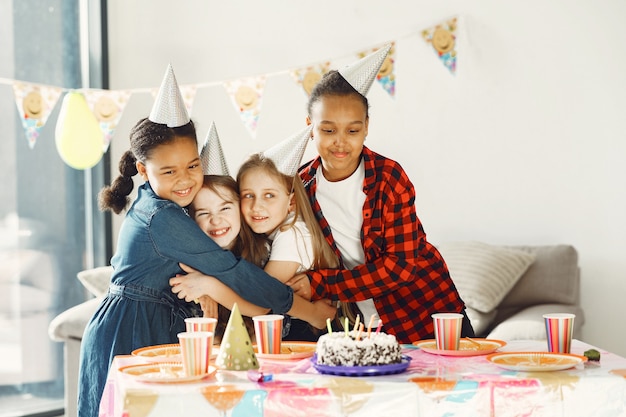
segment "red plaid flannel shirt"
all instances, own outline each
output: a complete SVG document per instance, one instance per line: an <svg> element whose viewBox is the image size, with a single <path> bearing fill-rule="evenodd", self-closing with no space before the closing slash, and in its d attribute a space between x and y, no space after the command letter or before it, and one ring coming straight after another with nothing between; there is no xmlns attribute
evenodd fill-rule
<svg viewBox="0 0 626 417"><path fill-rule="evenodd" d="M462 312L464 305L451 279L446 265L439 251L426 240L426 235L416 214L414 205L415 195L414 187L400 165L364 147L362 153L365 169L365 177L363 187L366 197L363 209L363 221L361 239L365 255L365 263L351 270L329 269L307 272L312 285L313 299L329 298L335 301L354 302L372 298L382 321L384 332L396 335L400 343L410 343L421 339L434 338L434 332L431 314L438 312ZM341 258L330 229L317 200L315 174L321 163L319 156L301 168L300 173L314 211L327 240Z"/></svg>

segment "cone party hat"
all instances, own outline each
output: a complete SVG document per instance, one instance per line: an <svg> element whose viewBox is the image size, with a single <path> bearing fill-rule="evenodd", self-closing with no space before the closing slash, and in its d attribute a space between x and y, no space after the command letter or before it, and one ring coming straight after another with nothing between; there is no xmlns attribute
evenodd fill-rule
<svg viewBox="0 0 626 417"><path fill-rule="evenodd" d="M236 302L231 312L221 343L219 352L216 361L216 366L221 369L239 371L259 368L259 364L255 354L251 340Z"/></svg>
<svg viewBox="0 0 626 417"><path fill-rule="evenodd" d="M215 123L213 121L212 123L202 148L200 155L203 171L205 175L213 175L230 176L229 170L224 156L220 140L217 131Z"/></svg>
<svg viewBox="0 0 626 417"><path fill-rule="evenodd" d="M263 152L264 156L272 160L280 172L289 176L295 176L301 163L308 142L311 137L312 125L308 125L307 127L267 150Z"/></svg>
<svg viewBox="0 0 626 417"><path fill-rule="evenodd" d="M184 101L176 80L171 64L169 64L155 101L148 119L155 123L164 124L170 127L179 127L189 123L190 119L186 109Z"/></svg>
<svg viewBox="0 0 626 417"><path fill-rule="evenodd" d="M358 92L364 96L366 96L381 67L385 60L393 44L389 44L385 46L338 71Z"/></svg>

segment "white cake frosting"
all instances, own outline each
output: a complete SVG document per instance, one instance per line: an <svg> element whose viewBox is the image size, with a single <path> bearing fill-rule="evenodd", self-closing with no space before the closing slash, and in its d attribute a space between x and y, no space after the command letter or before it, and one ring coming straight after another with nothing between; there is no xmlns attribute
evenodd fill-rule
<svg viewBox="0 0 626 417"><path fill-rule="evenodd" d="M366 333L359 341L355 340L356 333L350 331L346 337L345 333L338 332L322 335L318 340L316 349L317 363L323 365L346 366L360 366L383 365L396 363L400 363L402 359L401 348L395 336L383 333L373 334L368 338Z"/></svg>

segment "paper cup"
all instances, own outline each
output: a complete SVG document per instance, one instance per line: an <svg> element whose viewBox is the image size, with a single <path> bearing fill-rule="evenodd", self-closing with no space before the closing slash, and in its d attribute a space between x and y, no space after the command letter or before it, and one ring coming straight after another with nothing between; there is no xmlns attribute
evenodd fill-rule
<svg viewBox="0 0 626 417"><path fill-rule="evenodd" d="M253 317L258 353L265 354L281 354L281 349L282 335L283 317L282 315L263 315Z"/></svg>
<svg viewBox="0 0 626 417"><path fill-rule="evenodd" d="M543 315L545 322L548 350L549 352L564 353L570 353L573 331L575 315L567 313L552 313Z"/></svg>
<svg viewBox="0 0 626 417"><path fill-rule="evenodd" d="M185 319L186 329L187 332L195 332L199 331L210 332L215 332L215 328L217 323L217 319L213 318L197 317L194 317Z"/></svg>
<svg viewBox="0 0 626 417"><path fill-rule="evenodd" d="M213 332L199 332L183 332L178 334L179 343L180 343L183 368L187 376L203 375L208 373L209 369L211 352L213 341Z"/></svg>
<svg viewBox="0 0 626 417"><path fill-rule="evenodd" d="M459 313L436 313L432 315L434 326L434 330L437 348L439 350L459 350L459 345L462 325L463 315Z"/></svg>

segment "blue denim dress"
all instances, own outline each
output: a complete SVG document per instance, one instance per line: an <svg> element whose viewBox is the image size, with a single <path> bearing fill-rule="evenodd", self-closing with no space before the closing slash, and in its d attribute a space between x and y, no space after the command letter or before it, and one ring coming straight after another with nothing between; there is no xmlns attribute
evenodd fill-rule
<svg viewBox="0 0 626 417"><path fill-rule="evenodd" d="M182 262L208 275L214 276L252 303L272 310L281 315L290 309L293 301L293 291L246 260L236 258L231 252L223 250L206 235L186 213L184 209L173 202L159 198L147 182L138 189L138 196L128 212L120 230L116 252L111 261L114 271L108 293L86 327L81 346L79 380L78 417L97 417L101 398L111 362L116 355L129 354L137 348L159 344L178 343L177 333L185 330L184 319L193 315L193 305L177 298L171 291L169 279L182 271L177 263Z"/></svg>

